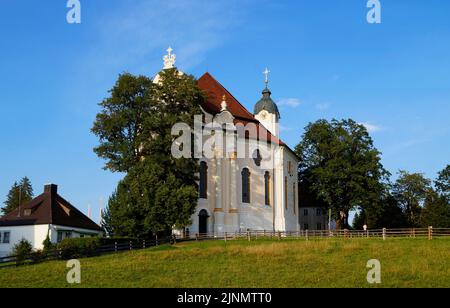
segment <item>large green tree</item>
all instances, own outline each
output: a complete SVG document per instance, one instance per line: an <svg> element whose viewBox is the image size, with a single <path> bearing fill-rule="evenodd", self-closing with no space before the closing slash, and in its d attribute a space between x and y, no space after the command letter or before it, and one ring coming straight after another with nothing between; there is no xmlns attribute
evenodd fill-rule
<svg viewBox="0 0 450 308"><path fill-rule="evenodd" d="M379 202L374 203L369 207L364 208L359 211L355 216L353 223L353 228L358 230L362 230L365 224L369 229L396 228L404 228L408 227L408 222L405 214L395 198L389 194L387 196L382 198Z"/></svg>
<svg viewBox="0 0 450 308"><path fill-rule="evenodd" d="M435 181L435 185L438 191L439 192L445 196L449 198L450 198L450 165L448 165L445 169L440 172L439 172L437 180Z"/></svg>
<svg viewBox="0 0 450 308"><path fill-rule="evenodd" d="M450 228L450 207L449 200L444 196L439 194L432 189L429 189L426 197L424 202L424 206L421 212L420 223L422 227L426 228L432 226L435 228Z"/></svg>
<svg viewBox="0 0 450 308"><path fill-rule="evenodd" d="M31 182L28 177L23 177L19 182L15 182L8 193L6 201L4 203L5 206L1 209L4 215L6 215L13 211L21 205L33 199L33 190Z"/></svg>
<svg viewBox="0 0 450 308"><path fill-rule="evenodd" d="M315 199L323 200L332 211L333 215L337 222L337 228L349 228L348 221L349 212L359 207L366 208L379 201L380 197L386 189L385 184L389 175L382 165L379 151L374 147L373 142L365 127L350 119L341 121L335 120L330 121L320 120L307 126L301 141L297 146L295 150L300 159L299 172L300 185L307 183L309 193L315 194Z"/></svg>
<svg viewBox="0 0 450 308"><path fill-rule="evenodd" d="M198 162L193 158L174 158L171 154L172 145L176 136L172 136L172 128L177 123L184 123L193 128L194 116L203 114L200 107L204 99L203 94L197 86L196 81L192 76L182 74L175 69L168 69L159 73L159 81L155 83L144 77L137 77L127 74L121 75L109 98L101 103L102 111L97 117L93 131L100 139L100 146L94 150L101 157L107 159L106 169L125 172L126 176L120 183L109 201L109 225L114 235L147 237L157 232L165 231L175 227L182 227L190 224L190 216L194 213L198 198L197 183Z"/></svg>
<svg viewBox="0 0 450 308"><path fill-rule="evenodd" d="M145 120L151 113L153 108L155 108L155 103L152 98L153 85L152 80L144 76L134 76L127 73L119 76L115 85L110 91L110 96L100 103L101 111L97 115L92 131L99 138L100 144L93 150L99 157L106 160L105 169L115 172L127 172L141 160L145 155L142 145L148 136L142 133Z"/></svg>
<svg viewBox="0 0 450 308"><path fill-rule="evenodd" d="M420 213L424 202L431 187L431 181L423 176L421 173L408 173L407 171L399 170L399 176L393 187L393 195L402 207L407 216L409 227L418 227L420 223Z"/></svg>

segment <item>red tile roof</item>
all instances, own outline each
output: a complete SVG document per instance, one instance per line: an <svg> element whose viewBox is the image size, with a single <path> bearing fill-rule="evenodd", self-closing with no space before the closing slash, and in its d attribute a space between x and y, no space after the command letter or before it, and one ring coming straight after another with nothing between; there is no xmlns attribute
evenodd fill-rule
<svg viewBox="0 0 450 308"><path fill-rule="evenodd" d="M1 218L0 219L0 226L20 226L31 225L50 224L99 231L103 231L100 227L59 195L57 193L57 185L45 185L44 193L23 205L9 214Z"/></svg>
<svg viewBox="0 0 450 308"><path fill-rule="evenodd" d="M258 134L267 134L267 140L278 145L287 147L285 143L273 135L267 130L264 127L234 96L213 77L208 72L198 79L198 87L205 92L207 97L206 102L201 106L205 111L213 115L215 115L221 112L221 104L223 96L225 95L228 109L235 118L235 124L240 123L246 125L249 123L255 123L258 127Z"/></svg>

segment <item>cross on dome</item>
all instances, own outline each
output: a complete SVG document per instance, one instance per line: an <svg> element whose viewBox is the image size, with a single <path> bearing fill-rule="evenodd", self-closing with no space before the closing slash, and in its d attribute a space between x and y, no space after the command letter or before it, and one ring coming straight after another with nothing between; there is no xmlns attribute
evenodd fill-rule
<svg viewBox="0 0 450 308"><path fill-rule="evenodd" d="M176 55L171 53L173 52L173 50L170 46L167 50L167 52L168 54L163 57L164 65L164 69L169 69L174 68L174 67L176 60Z"/></svg>
<svg viewBox="0 0 450 308"><path fill-rule="evenodd" d="M265 76L265 80L266 88L267 88L269 80L268 78L269 78L270 71L269 71L267 67L266 67L265 71L263 73Z"/></svg>

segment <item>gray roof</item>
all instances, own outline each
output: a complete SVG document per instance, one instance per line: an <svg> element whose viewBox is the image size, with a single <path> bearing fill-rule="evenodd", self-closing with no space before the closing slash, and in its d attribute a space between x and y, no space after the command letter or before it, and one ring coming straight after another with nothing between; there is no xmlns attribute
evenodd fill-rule
<svg viewBox="0 0 450 308"><path fill-rule="evenodd" d="M279 110L275 102L272 100L271 96L271 92L267 87L263 90L262 95L263 95L261 99L256 103L254 110L254 114L256 115L263 110L266 110L267 112L275 114L280 118L280 115Z"/></svg>

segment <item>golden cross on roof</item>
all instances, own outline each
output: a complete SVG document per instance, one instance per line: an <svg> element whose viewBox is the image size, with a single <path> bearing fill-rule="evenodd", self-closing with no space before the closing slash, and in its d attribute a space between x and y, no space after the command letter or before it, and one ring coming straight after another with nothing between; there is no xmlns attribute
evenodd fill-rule
<svg viewBox="0 0 450 308"><path fill-rule="evenodd" d="M269 71L267 67L266 67L265 71L263 73L265 76L265 82L267 88L267 86L269 81L268 77L269 78L270 71Z"/></svg>

